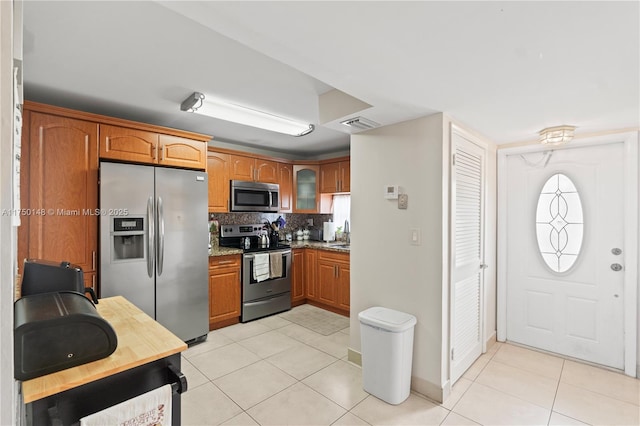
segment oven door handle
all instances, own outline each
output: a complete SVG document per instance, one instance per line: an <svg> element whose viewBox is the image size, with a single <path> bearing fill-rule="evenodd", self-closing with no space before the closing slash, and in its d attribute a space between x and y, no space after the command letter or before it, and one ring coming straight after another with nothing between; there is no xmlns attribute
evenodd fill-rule
<svg viewBox="0 0 640 426"><path fill-rule="evenodd" d="M264 251L270 254L272 253L277 254L286 255L291 253L291 250L286 250L282 251ZM250 260L255 258L256 257L252 254L244 254L243 257L244 260Z"/></svg>

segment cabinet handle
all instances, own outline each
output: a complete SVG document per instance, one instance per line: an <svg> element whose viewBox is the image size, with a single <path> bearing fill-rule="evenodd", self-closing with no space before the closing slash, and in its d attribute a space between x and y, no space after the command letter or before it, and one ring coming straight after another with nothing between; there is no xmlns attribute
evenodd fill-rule
<svg viewBox="0 0 640 426"><path fill-rule="evenodd" d="M164 145L160 147L160 154L161 156L160 161L163 161L164 159Z"/></svg>
<svg viewBox="0 0 640 426"><path fill-rule="evenodd" d="M234 261L232 260L223 260L216 262L221 265L224 264L234 263Z"/></svg>
<svg viewBox="0 0 640 426"><path fill-rule="evenodd" d="M158 146L159 145L155 144L152 150L152 159L155 160L156 160L157 156L157 152Z"/></svg>
<svg viewBox="0 0 640 426"><path fill-rule="evenodd" d="M95 271L96 269L96 250L92 251L92 270Z"/></svg>

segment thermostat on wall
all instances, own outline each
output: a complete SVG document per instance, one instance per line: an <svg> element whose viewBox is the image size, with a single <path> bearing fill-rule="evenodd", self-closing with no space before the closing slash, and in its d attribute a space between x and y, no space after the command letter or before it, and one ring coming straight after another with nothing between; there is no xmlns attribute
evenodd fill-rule
<svg viewBox="0 0 640 426"><path fill-rule="evenodd" d="M384 195L385 199L398 199L399 189L398 185L385 185L384 188Z"/></svg>

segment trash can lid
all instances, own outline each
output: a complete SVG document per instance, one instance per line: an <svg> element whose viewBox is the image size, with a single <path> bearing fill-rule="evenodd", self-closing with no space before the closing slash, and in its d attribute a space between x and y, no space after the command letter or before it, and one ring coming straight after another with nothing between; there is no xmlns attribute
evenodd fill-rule
<svg viewBox="0 0 640 426"><path fill-rule="evenodd" d="M414 315L382 307L372 307L360 312L358 316L361 323L364 324L376 327L392 332L402 332L414 326L417 321Z"/></svg>

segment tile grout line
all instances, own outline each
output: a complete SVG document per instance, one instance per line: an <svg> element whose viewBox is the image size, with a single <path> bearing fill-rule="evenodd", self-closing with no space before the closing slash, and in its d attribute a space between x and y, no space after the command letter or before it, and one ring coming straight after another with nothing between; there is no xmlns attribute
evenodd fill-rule
<svg viewBox="0 0 640 426"><path fill-rule="evenodd" d="M566 359L565 361L563 358L562 362L562 366L561 367L557 385L552 404L547 423L547 425L549 425L551 421L551 417L553 416L555 406L558 393L560 385L562 380L562 376L565 366Z"/></svg>
<svg viewBox="0 0 640 426"><path fill-rule="evenodd" d="M482 372L488 365L492 361L494 357L502 348L497 348L493 353L489 358L489 359L485 366L483 367L475 378L470 380L471 384L469 386L460 396L454 405L449 409L445 407L440 406L450 411L447 417L452 413L453 413L466 419L468 418L454 411L455 407L458 405L465 395L473 385ZM474 422L476 420L468 419ZM464 375L459 378L463 378ZM445 418L443 422L447 419Z"/></svg>
<svg viewBox="0 0 640 426"><path fill-rule="evenodd" d="M273 397L289 389L297 384L301 384L308 388L322 397L335 404L341 408L346 410L344 414L334 421L334 422L351 411L343 406L317 391L308 385L302 382L305 379L329 367L342 360L341 358L336 358L336 357L310 345L295 338L288 336L286 336L302 344L332 357L335 358L330 364L306 376L302 380L292 376L288 373L277 366L269 362L267 358L260 357L259 360L221 376L215 379L211 379L207 376L194 365L190 363L193 367L201 373L208 381L228 398L254 421L258 424L261 424L246 411ZM213 382L214 381L234 373L242 369L261 361L265 361L280 371L297 381L270 396L256 403L247 409L245 409L241 406L229 395L221 388ZM239 341L234 341L225 346L235 343L248 350L249 349L240 344ZM225 420L226 421L230 420L238 415L237 415ZM362 402L361 400L356 406ZM252 338L250 336L246 339ZM362 400L366 399L366 397Z"/></svg>
<svg viewBox="0 0 640 426"><path fill-rule="evenodd" d="M213 382L257 363L263 361L295 380L295 382L272 395L252 405L250 409L271 398L289 389L297 384L301 384L315 393L346 411L332 423L336 422L341 418L348 413L350 413L360 419L348 409L301 381L343 360L344 357L338 357L319 348L313 346L295 337L293 337L279 331L280 329L292 324L296 323L289 321L291 323L281 327L273 328L266 325L264 326L270 329L264 331L237 341L225 333L219 333L232 341L193 356L198 356L235 344L244 349L256 355L259 359L251 363L227 373L212 380L198 368L190 359L183 355L183 360L187 362L199 373L206 378L206 382L196 387L197 388L208 382L217 389L245 414L258 424L261 424L254 418L228 394L224 390ZM266 359L279 353L273 354L266 358L259 355L240 343L245 340L260 336L271 331L276 331L280 334L310 348L329 356L333 359L331 363L308 375L299 380ZM328 337L340 333L349 335L349 333L342 333L343 329L329 335L324 335L313 330L309 330L321 337ZM241 414L239 413L221 422L223 423L234 418ZM367 398L367 397L351 408L354 408Z"/></svg>

